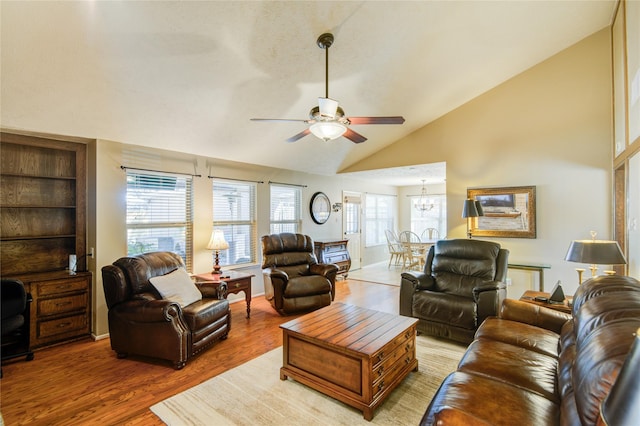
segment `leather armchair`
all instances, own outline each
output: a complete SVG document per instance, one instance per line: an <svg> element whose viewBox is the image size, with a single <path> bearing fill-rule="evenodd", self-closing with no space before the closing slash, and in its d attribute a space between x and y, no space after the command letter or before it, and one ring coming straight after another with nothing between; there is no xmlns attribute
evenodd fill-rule
<svg viewBox="0 0 640 426"><path fill-rule="evenodd" d="M464 343L470 343L473 339L476 329L488 316L497 316L501 305L506 296L506 278L509 252L496 243L485 241L467 239L439 240L428 252L423 272L408 271L401 274L400 304L399 315L418 318L418 331L430 335L446 338Z"/></svg>
<svg viewBox="0 0 640 426"><path fill-rule="evenodd" d="M178 303L163 299L159 293L149 280L154 277L163 276L185 266L182 259L179 255L169 252L155 252L117 259L113 264L102 267L103 284L108 310L108 317L111 346L119 358L124 358L130 354L162 359L171 361L176 369L180 369L194 356L217 341L227 338L230 328L230 312L228 300L224 299L226 288L223 284L218 290L210 286L202 286L198 288L202 294L202 299L183 307Z"/></svg>
<svg viewBox="0 0 640 426"><path fill-rule="evenodd" d="M265 290L265 297L279 314L285 315L314 310L329 305L335 297L335 280L338 269L336 264L319 264L313 251L314 247L312 239L307 235L288 233L265 235L261 238L262 244L263 260L262 265Z"/></svg>

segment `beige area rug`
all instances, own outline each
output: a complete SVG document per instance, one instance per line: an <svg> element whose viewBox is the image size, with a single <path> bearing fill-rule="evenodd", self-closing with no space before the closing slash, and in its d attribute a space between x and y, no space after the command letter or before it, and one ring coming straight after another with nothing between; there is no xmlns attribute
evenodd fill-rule
<svg viewBox="0 0 640 426"><path fill-rule="evenodd" d="M424 336L418 336L416 345L420 371L411 373L391 394L375 412L372 422L365 421L361 412L290 379L282 382L279 378L279 369L282 364L282 347L278 348L155 405L150 408L164 423L171 426L186 425L337 425L413 425L418 424L437 389L448 373L453 371L466 348L455 343Z"/></svg>

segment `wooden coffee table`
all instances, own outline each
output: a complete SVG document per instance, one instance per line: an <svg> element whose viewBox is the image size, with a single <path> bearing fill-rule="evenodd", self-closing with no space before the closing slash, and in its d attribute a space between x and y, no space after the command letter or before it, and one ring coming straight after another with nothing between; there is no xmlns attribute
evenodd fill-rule
<svg viewBox="0 0 640 426"><path fill-rule="evenodd" d="M417 371L418 363L415 353L415 340L417 319L380 312L342 303L335 303L281 325L283 332L283 365L280 371L280 379L285 380L289 377L312 388L360 410L366 420L372 420L374 411L411 371Z"/></svg>

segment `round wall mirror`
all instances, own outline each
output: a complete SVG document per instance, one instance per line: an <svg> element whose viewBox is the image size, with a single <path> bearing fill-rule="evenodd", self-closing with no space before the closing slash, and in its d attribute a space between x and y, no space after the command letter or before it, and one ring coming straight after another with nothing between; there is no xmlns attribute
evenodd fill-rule
<svg viewBox="0 0 640 426"><path fill-rule="evenodd" d="M326 223L330 215L331 211L331 206L329 198L322 192L316 192L312 197L310 203L310 213L313 221L318 224L322 224Z"/></svg>

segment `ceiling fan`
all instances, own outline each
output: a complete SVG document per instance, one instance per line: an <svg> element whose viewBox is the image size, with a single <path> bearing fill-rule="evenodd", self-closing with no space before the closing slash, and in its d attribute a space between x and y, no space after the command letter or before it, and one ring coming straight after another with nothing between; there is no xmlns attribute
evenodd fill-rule
<svg viewBox="0 0 640 426"><path fill-rule="evenodd" d="M317 40L317 45L326 51L326 61L325 69L326 73L325 82L325 97L318 98L318 106L313 107L309 114L309 119L272 119L252 118L251 121L283 121L304 122L311 125L306 129L286 140L289 142L294 142L311 133L321 139L327 141L335 139L343 136L355 143L362 143L368 139L364 136L350 129L348 126L352 124L356 125L371 124L402 124L406 120L401 116L373 117L346 117L344 111L339 105L338 101L329 98L328 89L328 73L329 75L328 57L329 47L333 44L334 38L333 34L329 33L323 33Z"/></svg>

